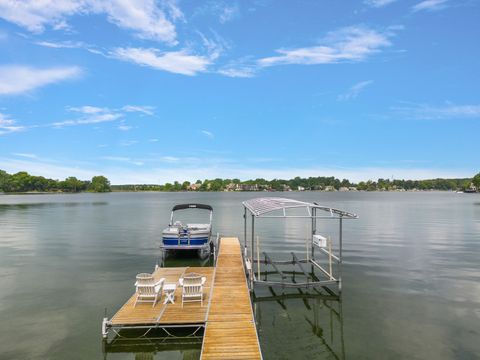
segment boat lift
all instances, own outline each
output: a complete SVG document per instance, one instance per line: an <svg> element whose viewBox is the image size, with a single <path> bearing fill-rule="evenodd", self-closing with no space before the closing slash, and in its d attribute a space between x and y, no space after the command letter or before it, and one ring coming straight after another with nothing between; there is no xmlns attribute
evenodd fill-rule
<svg viewBox="0 0 480 360"><path fill-rule="evenodd" d="M249 277L249 290L254 291L254 285L279 286L283 288L323 288L330 294L336 294L327 286L336 285L341 293L341 277L343 220L358 219L357 215L352 213L320 205L314 202L307 202L286 198L267 197L248 200L243 202L244 210L244 259L246 272ZM295 253L291 252L292 260L274 260L265 252L260 251L259 237L255 235L255 220L259 218L283 219L288 218L311 219L311 237L307 241L305 258L299 258ZM338 238L334 239L317 234L317 224L318 220L337 220L339 225ZM284 271L280 270L281 265L297 265L306 278L304 282L288 281ZM266 275L273 272L261 272L260 264L270 265L281 279L276 281L268 280ZM248 212L251 218L251 247L249 252L247 237ZM311 264L311 273L307 272L303 264ZM314 269L319 269L320 277L315 274Z"/></svg>

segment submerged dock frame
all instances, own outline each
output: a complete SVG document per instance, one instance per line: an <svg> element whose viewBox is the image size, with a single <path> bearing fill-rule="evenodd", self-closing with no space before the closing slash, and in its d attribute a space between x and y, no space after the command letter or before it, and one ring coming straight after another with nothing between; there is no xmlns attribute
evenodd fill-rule
<svg viewBox="0 0 480 360"><path fill-rule="evenodd" d="M343 220L359 218L356 214L320 205L315 202L311 203L285 198L267 197L253 199L243 202L244 210L244 257L245 265L249 278L249 287L252 292L255 285L277 286L295 288L308 288L323 287L328 293L333 291L327 287L336 284L341 293L341 275L343 232ZM311 219L311 238L307 240L306 258L299 259L292 251L292 260L272 260L266 252L260 253L259 239L255 235L255 220L259 218L282 219L290 218ZM337 220L339 225L339 231L337 240L317 235L317 220ZM301 271L308 279L304 282L288 282L285 275L277 265L290 265L298 265ZM260 264L271 265L281 277L281 281L261 280ZM248 214L251 218L251 247L249 252L247 236L247 228ZM322 266L320 258L315 254L318 249L318 255L326 256L328 267ZM310 264L312 268L310 275L301 264ZM315 268L321 272L322 278L318 278L314 273ZM302 211L302 214L291 214L292 211ZM336 245L338 253L334 253L333 245Z"/></svg>

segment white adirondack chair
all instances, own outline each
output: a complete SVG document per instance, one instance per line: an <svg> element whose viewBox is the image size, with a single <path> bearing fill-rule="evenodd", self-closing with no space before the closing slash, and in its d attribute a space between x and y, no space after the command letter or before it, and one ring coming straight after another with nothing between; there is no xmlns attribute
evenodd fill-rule
<svg viewBox="0 0 480 360"><path fill-rule="evenodd" d="M180 286L182 286L182 308L184 303L185 302L201 301L201 306L203 306L203 287L206 281L206 277L202 277L200 274L191 273L184 275L184 277L179 279Z"/></svg>
<svg viewBox="0 0 480 360"><path fill-rule="evenodd" d="M136 280L137 278L136 284L135 282L137 296L135 301L134 306L135 307L137 303L144 302L153 302L152 308L156 306L157 301L161 298L163 285L165 280L163 277L156 282L152 274L142 273L137 275Z"/></svg>

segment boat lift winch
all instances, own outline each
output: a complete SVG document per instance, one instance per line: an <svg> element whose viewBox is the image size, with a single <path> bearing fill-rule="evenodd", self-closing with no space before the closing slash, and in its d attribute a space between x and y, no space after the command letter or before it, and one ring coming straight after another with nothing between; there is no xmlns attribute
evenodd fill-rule
<svg viewBox="0 0 480 360"><path fill-rule="evenodd" d="M339 294L341 290L341 277L343 230L343 220L359 218L356 214L320 205L314 202L306 202L287 198L265 197L248 200L243 202L244 210L244 259L246 272L249 277L249 287L252 292L255 285L278 286L285 288L323 288L330 293L334 292L328 287L337 285ZM259 218L282 219L290 218L311 219L311 237L307 239L306 258L299 258L295 253L291 252L292 260L273 260L269 254L260 251L259 237L255 235L255 221ZM327 237L317 233L317 224L318 220L337 220L339 225L337 238ZM306 281L300 282L289 280L284 271L279 267L283 265L297 265L306 277ZM263 280L261 275L270 272L261 272L259 264L265 264L274 268L274 273L279 275L280 280L268 280L265 275ZM247 232L248 212L251 219L251 248L248 247ZM311 270L309 273L303 264L311 264ZM319 276L314 273L315 268L320 271Z"/></svg>

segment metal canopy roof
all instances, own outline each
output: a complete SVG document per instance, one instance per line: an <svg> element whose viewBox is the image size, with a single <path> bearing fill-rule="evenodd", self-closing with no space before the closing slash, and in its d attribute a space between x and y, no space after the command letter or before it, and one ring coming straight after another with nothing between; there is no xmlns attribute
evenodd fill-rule
<svg viewBox="0 0 480 360"><path fill-rule="evenodd" d="M265 197L263 198L257 198L244 201L243 204L255 217L312 217L313 215L311 210L315 208L330 213L329 217L348 218L355 219L359 217L355 214L332 208L323 206L313 202L314 203L305 202L297 200L285 198L271 197ZM285 213L287 209L292 209L295 208L303 208L307 210L308 214L307 216L289 216ZM275 211L283 211L283 216L268 216L268 214Z"/></svg>

